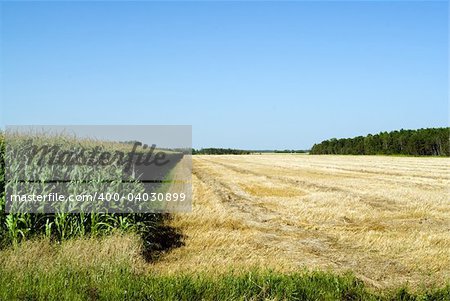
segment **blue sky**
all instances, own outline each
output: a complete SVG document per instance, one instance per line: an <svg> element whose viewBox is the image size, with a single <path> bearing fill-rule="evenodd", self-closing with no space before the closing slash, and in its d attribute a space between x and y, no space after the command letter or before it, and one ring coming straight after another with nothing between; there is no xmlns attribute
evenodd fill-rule
<svg viewBox="0 0 450 301"><path fill-rule="evenodd" d="M439 127L448 125L448 2L210 2L5 2L1 3L1 125L24 124L192 124L194 147L231 147L249 149L304 149L316 142L333 137L347 137L403 128Z"/></svg>

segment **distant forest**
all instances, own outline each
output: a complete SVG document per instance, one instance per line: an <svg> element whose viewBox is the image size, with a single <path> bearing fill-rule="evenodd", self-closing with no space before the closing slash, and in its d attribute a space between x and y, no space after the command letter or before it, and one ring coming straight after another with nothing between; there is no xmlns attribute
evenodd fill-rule
<svg viewBox="0 0 450 301"><path fill-rule="evenodd" d="M199 150L192 149L192 154L217 155L231 154L238 155L251 154L272 153L307 153L310 151L308 150L287 150L289 149L283 150L245 150L226 148L203 148Z"/></svg>
<svg viewBox="0 0 450 301"><path fill-rule="evenodd" d="M211 155L215 155L232 154L239 155L246 154L250 154L250 151L244 150L235 149L225 148L203 148L199 150L192 149L192 154L194 155L198 154Z"/></svg>
<svg viewBox="0 0 450 301"><path fill-rule="evenodd" d="M449 144L450 134L450 127L445 128L433 128L413 130L405 130L386 132L380 132L379 134L339 139L333 138L314 145L309 154L342 154L365 155L402 155L425 156L450 156L450 148Z"/></svg>

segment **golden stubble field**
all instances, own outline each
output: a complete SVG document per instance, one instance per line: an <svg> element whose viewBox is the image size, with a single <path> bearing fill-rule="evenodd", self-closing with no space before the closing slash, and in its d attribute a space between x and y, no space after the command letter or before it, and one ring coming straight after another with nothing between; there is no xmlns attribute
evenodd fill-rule
<svg viewBox="0 0 450 301"><path fill-rule="evenodd" d="M176 214L170 223L185 234L185 245L167 253L151 267L155 272L170 273L210 271L215 273L260 267L283 271L307 269L318 269L339 272L351 271L371 286L382 288L396 286L407 283L413 287L446 283L450 278L450 158L426 158L371 156L325 156L274 154L263 155L193 156L193 212Z"/></svg>

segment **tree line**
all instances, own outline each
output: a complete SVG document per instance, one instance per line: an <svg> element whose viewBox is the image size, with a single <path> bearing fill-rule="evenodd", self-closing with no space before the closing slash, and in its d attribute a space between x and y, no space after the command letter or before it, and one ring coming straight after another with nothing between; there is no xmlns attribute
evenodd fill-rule
<svg viewBox="0 0 450 301"><path fill-rule="evenodd" d="M198 154L217 155L231 154L238 155L258 154L265 153L307 153L310 151L308 150L291 150L287 149L283 150L243 150L239 149L223 148L203 148L199 150L193 149L192 150L192 154L194 155Z"/></svg>
<svg viewBox="0 0 450 301"><path fill-rule="evenodd" d="M401 129L400 131L382 132L374 135L360 136L352 138L332 139L326 140L314 145L309 154L341 154L364 155L402 155L425 156L450 156L450 147L449 143L450 133L450 127L444 128L432 128L413 130L407 130Z"/></svg>
<svg viewBox="0 0 450 301"><path fill-rule="evenodd" d="M277 153L307 153L310 151L308 150L297 150L291 149L293 150L286 149L284 150L275 150L272 152Z"/></svg>
<svg viewBox="0 0 450 301"><path fill-rule="evenodd" d="M244 150L235 149L227 148L203 148L199 150L192 149L192 154L194 155L198 154L211 155L216 155L231 154L235 155L250 154L250 151Z"/></svg>

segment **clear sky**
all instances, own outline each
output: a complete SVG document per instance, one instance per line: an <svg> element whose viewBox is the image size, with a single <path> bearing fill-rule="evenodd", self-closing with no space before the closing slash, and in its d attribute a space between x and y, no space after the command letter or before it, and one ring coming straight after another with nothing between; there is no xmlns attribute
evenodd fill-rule
<svg viewBox="0 0 450 301"><path fill-rule="evenodd" d="M448 2L362 2L123 2L1 2L1 125L18 124L191 124L193 128L193 147L229 147L249 149L304 149L316 142L333 137L349 137L403 128L439 127L448 125Z"/></svg>

